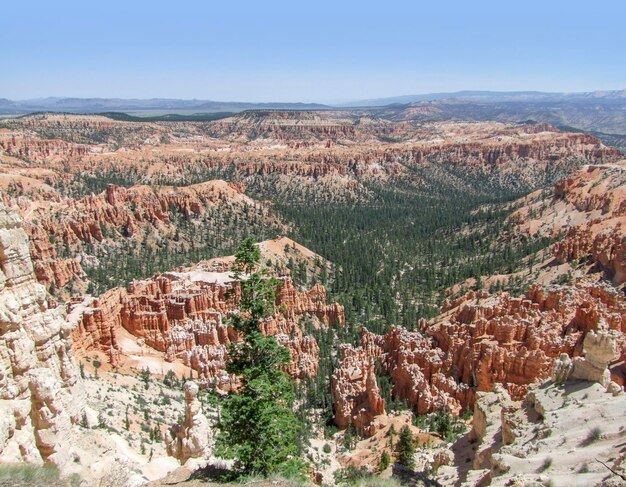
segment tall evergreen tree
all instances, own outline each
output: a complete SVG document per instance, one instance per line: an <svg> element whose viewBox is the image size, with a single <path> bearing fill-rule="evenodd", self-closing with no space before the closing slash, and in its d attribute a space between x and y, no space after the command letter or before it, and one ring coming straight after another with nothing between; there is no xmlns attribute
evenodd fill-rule
<svg viewBox="0 0 626 487"><path fill-rule="evenodd" d="M278 473L297 474L303 471L305 464L300 458L304 427L293 411L294 394L292 381L280 367L290 362L289 350L279 344L274 337L266 337L260 332L259 324L272 313L275 299L275 289L279 282L259 267L260 257L259 249L251 238L246 238L236 252L235 273L241 288L240 311L233 316L230 323L240 334L243 341L229 345L229 360L227 371L238 376L241 383L240 389L226 397L221 411L220 430L217 440L217 453L221 456L235 459L238 472L242 474L267 476Z"/></svg>
<svg viewBox="0 0 626 487"><path fill-rule="evenodd" d="M415 448L413 442L413 435L407 424L400 430L399 440L397 446L398 451L397 458L397 463L413 470L415 466L414 456L415 454Z"/></svg>

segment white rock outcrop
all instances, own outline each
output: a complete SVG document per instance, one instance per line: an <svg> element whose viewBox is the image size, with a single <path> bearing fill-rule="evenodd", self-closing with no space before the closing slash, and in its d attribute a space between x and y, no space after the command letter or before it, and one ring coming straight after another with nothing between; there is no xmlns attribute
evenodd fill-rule
<svg viewBox="0 0 626 487"><path fill-rule="evenodd" d="M208 419L203 413L201 403L197 396L199 391L198 385L195 382L189 381L184 384L185 406L185 418L183 424L179 425L173 425L165 439L167 447L167 451L169 455L178 459L184 465L190 458L208 458L211 452L212 434Z"/></svg>
<svg viewBox="0 0 626 487"><path fill-rule="evenodd" d="M72 327L65 319L65 311L49 299L45 287L37 282L30 256L28 239L19 218L0 204L0 462L15 462L50 463L62 467L71 459L72 425L79 422L83 412L84 394L75 362L72 356L70 332Z"/></svg>
<svg viewBox="0 0 626 487"><path fill-rule="evenodd" d="M600 383L604 388L608 388L612 385L609 364L619 356L617 342L616 332L599 327L596 332L591 331L587 334L583 343L584 357L571 358L564 353L556 360L552 376L555 381L562 384L566 381L580 380Z"/></svg>
<svg viewBox="0 0 626 487"><path fill-rule="evenodd" d="M531 385L524 401L513 401L502 386L496 384L493 392L477 392L471 433L454 444L455 464L439 464L436 480L445 485L478 486L547 485L579 487L590 485L623 485L622 476L626 466L626 455L614 453L622 449L625 433L623 414L626 409L626 395L620 385L610 380L608 365L620 355L616 332L599 325L597 330L588 333L583 343L584 357L571 358L565 354L557 359L553 371L553 379Z"/></svg>

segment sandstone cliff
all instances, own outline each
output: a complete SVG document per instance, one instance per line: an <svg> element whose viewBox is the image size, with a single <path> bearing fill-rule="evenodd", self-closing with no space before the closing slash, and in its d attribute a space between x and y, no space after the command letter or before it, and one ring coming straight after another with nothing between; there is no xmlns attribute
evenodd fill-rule
<svg viewBox="0 0 626 487"><path fill-rule="evenodd" d="M70 324L65 320L64 310L51 300L43 286L37 283L29 253L28 237L18 217L0 204L0 458L0 462L13 462L50 463L63 467L73 459L72 441L74 425L82 419L84 394L73 355Z"/></svg>
<svg viewBox="0 0 626 487"><path fill-rule="evenodd" d="M334 400L335 412L335 422L342 430L352 425L360 435L371 436L377 432L378 426L375 422L377 417L385 414L385 402L380 393L375 374L375 365L374 358L369 356L362 350L353 348L349 345L342 345L340 351L342 358L340 365L331 378L331 388Z"/></svg>
<svg viewBox="0 0 626 487"><path fill-rule="evenodd" d="M512 216L522 231L535 235L563 236L554 244L554 254L559 263L570 262L577 266L582 266L592 272L596 270L595 266L603 271L616 287L626 283L626 164L622 161L617 163L587 166L575 173L557 182L552 193L545 196L538 193L531 195L523 200L525 206Z"/></svg>

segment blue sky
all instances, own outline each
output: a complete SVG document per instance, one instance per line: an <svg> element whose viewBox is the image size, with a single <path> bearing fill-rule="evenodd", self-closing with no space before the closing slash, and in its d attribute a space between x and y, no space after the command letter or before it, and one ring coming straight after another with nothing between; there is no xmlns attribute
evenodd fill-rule
<svg viewBox="0 0 626 487"><path fill-rule="evenodd" d="M15 99L50 96L149 98L161 97L251 101L331 101L468 89L507 90L578 91L626 88L626 1L587 2L554 0L500 1L329 1L176 1L166 2L137 0L71 1L21 1L5 2L0 17L0 97Z"/></svg>

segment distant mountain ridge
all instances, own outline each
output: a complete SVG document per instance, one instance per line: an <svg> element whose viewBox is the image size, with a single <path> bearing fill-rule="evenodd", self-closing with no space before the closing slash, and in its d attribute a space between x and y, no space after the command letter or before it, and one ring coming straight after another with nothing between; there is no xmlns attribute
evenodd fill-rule
<svg viewBox="0 0 626 487"><path fill-rule="evenodd" d="M241 102L227 102L192 99L188 100L164 98L141 99L54 97L15 101L0 97L0 115L16 116L39 112L53 112L103 114L121 120L116 114L129 116L128 121L207 121L250 110L317 111L340 111L367 114L394 121L410 121L419 122L451 120L521 122L530 120L549 123L558 127L565 126L594 133L607 143L622 148L626 148L626 89L573 93L553 93L533 91L496 92L492 91L465 91L402 96L355 101L331 106L318 103L279 102L265 103Z"/></svg>
<svg viewBox="0 0 626 487"><path fill-rule="evenodd" d="M162 98L140 99L100 98L68 98L51 97L14 101L0 97L0 114L7 114L16 115L37 112L60 112L85 113L123 111L128 112L182 112L187 113L236 112L255 109L310 110L322 110L331 108L326 105L314 103L303 103L277 102L263 103L241 102L223 102L207 100L189 100Z"/></svg>
<svg viewBox="0 0 626 487"><path fill-rule="evenodd" d="M613 90L571 93L557 93L533 91L466 91L432 93L367 99L331 104L292 102L268 102L262 103L250 102L163 98L137 99L105 98L51 97L20 100L0 99L0 114L9 115L17 115L38 112L67 112L74 113L123 112L154 114L176 113L181 114L190 114L224 112L236 112L259 109L296 110L327 110L335 108L349 108L380 107L396 105L408 106L428 102L443 101L477 103L553 103L582 104L593 103L626 105L626 90Z"/></svg>
<svg viewBox="0 0 626 487"><path fill-rule="evenodd" d="M507 101L532 102L548 101L557 102L572 102L599 101L603 100L610 101L622 101L626 104L626 90L600 90L589 92L563 93L555 92L525 91L479 91L465 90L456 92L446 92L410 95L357 100L335 105L341 107L374 107L401 104L409 104L428 101L435 101L448 99L453 100L462 100L478 102L503 102Z"/></svg>

